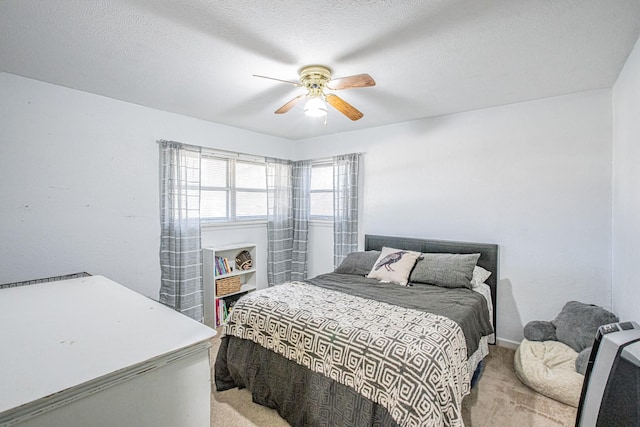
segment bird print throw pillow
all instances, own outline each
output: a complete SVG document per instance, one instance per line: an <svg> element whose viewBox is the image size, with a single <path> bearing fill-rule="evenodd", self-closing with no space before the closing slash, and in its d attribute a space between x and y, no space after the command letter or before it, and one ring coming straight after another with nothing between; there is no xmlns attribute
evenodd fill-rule
<svg viewBox="0 0 640 427"><path fill-rule="evenodd" d="M417 252L385 247L383 247L381 253L367 277L377 279L384 282L390 282L402 285L407 287L409 275L414 265L421 254Z"/></svg>

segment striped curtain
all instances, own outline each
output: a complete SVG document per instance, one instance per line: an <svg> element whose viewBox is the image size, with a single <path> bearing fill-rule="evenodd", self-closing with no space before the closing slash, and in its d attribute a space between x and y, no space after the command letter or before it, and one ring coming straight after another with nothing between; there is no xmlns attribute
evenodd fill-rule
<svg viewBox="0 0 640 427"><path fill-rule="evenodd" d="M360 154L356 153L341 155L333 158L334 168L334 260L334 268L338 267L346 255L357 250L358 238L358 171Z"/></svg>
<svg viewBox="0 0 640 427"><path fill-rule="evenodd" d="M267 252L267 277L268 287L291 281L291 271L293 247L293 203L292 180L292 162L280 159L268 158L266 162L267 188L267 205L268 209L267 220L267 235L268 239Z"/></svg>
<svg viewBox="0 0 640 427"><path fill-rule="evenodd" d="M202 321L203 317L202 267L201 254L200 203L200 174L201 148L168 141L159 141L160 151L161 223L161 238L160 253L161 275L160 302L198 321Z"/></svg>
<svg viewBox="0 0 640 427"><path fill-rule="evenodd" d="M292 267L291 280L303 280L307 278L308 237L310 210L310 200L311 172L312 162L308 160L303 161L297 161L293 163L293 237L292 260Z"/></svg>

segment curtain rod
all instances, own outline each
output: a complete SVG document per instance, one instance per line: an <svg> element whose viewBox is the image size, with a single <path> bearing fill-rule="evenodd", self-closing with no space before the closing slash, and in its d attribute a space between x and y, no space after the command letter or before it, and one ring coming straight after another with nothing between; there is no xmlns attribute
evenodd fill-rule
<svg viewBox="0 0 640 427"><path fill-rule="evenodd" d="M222 157L258 160L265 161L266 157L258 155L233 151L207 147L190 144L186 144L181 142L170 140L157 140L156 143L161 144L166 142L178 144L182 146L191 147L197 148L210 153L218 155Z"/></svg>
<svg viewBox="0 0 640 427"><path fill-rule="evenodd" d="M271 156L263 156L246 153L213 148L199 146L190 144L186 144L181 142L170 140L162 140L162 139L155 142L159 144L165 142L169 142L179 144L185 146L189 146L202 149L207 150L211 152L220 154L232 158L241 158L241 156L246 156L246 158L259 159L264 161ZM363 155L367 153L363 152L356 152L354 153L348 153L338 154L334 156L324 157L317 159L302 159L300 160L321 161L328 161L332 160L335 156L347 154L354 154ZM292 161L291 159L281 159L286 160Z"/></svg>

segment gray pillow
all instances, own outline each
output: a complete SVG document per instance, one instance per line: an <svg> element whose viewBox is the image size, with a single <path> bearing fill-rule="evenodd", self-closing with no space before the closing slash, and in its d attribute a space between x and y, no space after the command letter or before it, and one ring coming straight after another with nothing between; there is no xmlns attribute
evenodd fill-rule
<svg viewBox="0 0 640 427"><path fill-rule="evenodd" d="M417 261L414 268L409 277L409 282L418 283L425 283L450 288L457 288L464 287L472 289L471 280L473 276L473 270L481 254L460 254L438 253L423 253L422 258Z"/></svg>
<svg viewBox="0 0 640 427"><path fill-rule="evenodd" d="M551 322L534 320L527 323L524 328L524 337L529 341L548 341L550 340L557 341L556 332L556 328Z"/></svg>
<svg viewBox="0 0 640 427"><path fill-rule="evenodd" d="M586 348L592 346L599 326L611 323L618 322L617 316L603 308L595 305L582 303L577 301L568 301L558 315L552 322L556 329L557 340L562 342L572 348L577 352L581 352Z"/></svg>
<svg viewBox="0 0 640 427"><path fill-rule="evenodd" d="M366 276L372 269L381 252L379 251L368 251L364 252L354 252L349 254L336 269L334 272L336 273L357 275L362 276Z"/></svg>

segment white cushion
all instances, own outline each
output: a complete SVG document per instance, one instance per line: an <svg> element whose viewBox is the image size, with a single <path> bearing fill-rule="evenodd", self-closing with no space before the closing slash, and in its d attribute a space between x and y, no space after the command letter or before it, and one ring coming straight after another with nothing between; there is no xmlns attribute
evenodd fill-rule
<svg viewBox="0 0 640 427"><path fill-rule="evenodd" d="M523 383L538 392L546 396L577 408L579 402L584 376L575 371L575 361L578 353L568 346L558 341L529 341L524 339L515 353L514 364L516 374Z"/></svg>
<svg viewBox="0 0 640 427"><path fill-rule="evenodd" d="M492 273L489 271L481 267L475 265L472 275L471 283L472 287L477 287L484 283L490 276Z"/></svg>
<svg viewBox="0 0 640 427"><path fill-rule="evenodd" d="M406 286L408 283L408 277L416 262L421 253L417 252L409 251L392 248L383 247L380 255L367 277L379 280L385 282L390 282Z"/></svg>

